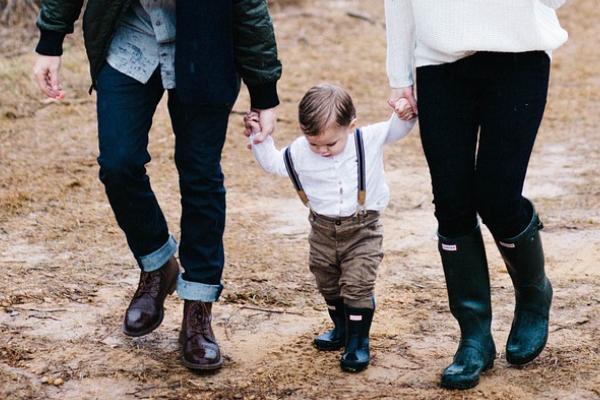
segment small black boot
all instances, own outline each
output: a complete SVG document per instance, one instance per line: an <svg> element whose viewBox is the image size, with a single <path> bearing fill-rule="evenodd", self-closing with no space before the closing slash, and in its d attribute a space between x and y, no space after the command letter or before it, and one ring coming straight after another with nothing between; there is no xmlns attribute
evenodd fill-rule
<svg viewBox="0 0 600 400"><path fill-rule="evenodd" d="M461 330L461 339L452 363L443 371L441 379L441 386L450 389L467 389L477 385L482 372L492 367L496 355L496 351L491 332L491 322L492 316L489 277L486 255L483 241L479 226L468 235L455 239L449 239L439 235L439 250L441 255L447 287L450 309L452 314L458 322Z"/></svg>
<svg viewBox="0 0 600 400"><path fill-rule="evenodd" d="M345 351L340 360L341 369L348 372L359 372L368 367L370 361L369 342L369 333L375 309L365 308L353 308L345 305L346 339L346 346Z"/></svg>
<svg viewBox="0 0 600 400"><path fill-rule="evenodd" d="M514 285L516 302L513 321L506 347L506 357L509 364L522 365L533 360L541 353L547 342L549 313L553 293L551 284L545 274L543 249L539 231L543 226L532 204L528 201L532 216L530 223L525 230L515 237L508 239L496 239L497 245L504 260Z"/></svg>
<svg viewBox="0 0 600 400"><path fill-rule="evenodd" d="M341 298L334 301L330 300L326 300L330 317L334 324L334 328L318 336L314 340L314 344L317 349L324 351L329 351L338 350L345 346L345 320L343 300Z"/></svg>

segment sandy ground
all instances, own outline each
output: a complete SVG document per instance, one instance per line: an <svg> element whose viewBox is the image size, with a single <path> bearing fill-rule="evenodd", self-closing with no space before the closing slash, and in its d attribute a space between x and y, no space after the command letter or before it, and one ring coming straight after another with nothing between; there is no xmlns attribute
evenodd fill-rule
<svg viewBox="0 0 600 400"><path fill-rule="evenodd" d="M243 146L240 116L233 113L223 163L227 176L229 214L226 236L227 262L224 278L226 288L214 314L214 324L227 362L217 374L197 375L180 366L177 339L183 303L173 295L167 300L165 321L158 330L144 338L130 339L121 333L122 316L139 274L97 179L94 97L87 95L87 68L79 34L68 39L63 71L67 99L61 103L44 102L29 78L32 59L31 44L20 31L2 31L6 37L21 40L0 58L0 271L0 398L5 399L205 399L400 399L600 399L599 299L600 279L600 195L599 160L600 86L597 42L600 13L595 0L575 0L559 12L571 35L570 43L555 53L549 105L532 159L525 192L534 200L544 220L547 269L556 290L547 348L537 360L524 368L509 367L502 351L510 326L514 301L509 277L486 230L493 294L493 330L499 351L497 362L475 390L448 393L438 387L439 373L451 360L458 338L458 329L448 310L442 270L437 253L429 180L417 133L386 151L386 167L393 198L384 218L386 255L378 281L379 306L372 329L373 364L363 373L350 376L339 371L337 353L318 353L311 345L312 337L327 326L327 317L307 267L306 213L287 180L263 174ZM385 41L381 0L308 2L305 7L273 10L284 72L280 87L283 101L276 140L282 145L296 137L295 106L308 86L327 79L347 86L354 96L362 124L386 119ZM152 127L150 177L174 234L178 236L179 202L176 172L173 163L173 140L164 101ZM249 103L244 92L234 110L243 112ZM369 21L348 16L348 11L367 14ZM43 382L60 378L65 382L57 387Z"/></svg>

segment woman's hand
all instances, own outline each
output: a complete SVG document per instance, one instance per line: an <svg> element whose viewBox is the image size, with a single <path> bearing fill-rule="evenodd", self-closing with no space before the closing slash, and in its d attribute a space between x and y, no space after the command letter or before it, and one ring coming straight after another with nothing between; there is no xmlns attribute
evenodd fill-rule
<svg viewBox="0 0 600 400"><path fill-rule="evenodd" d="M418 115L417 103L414 95L413 86L402 88L393 88L388 99L388 104L396 111L396 106L401 99L406 99L410 107L411 108L404 108L402 113L398 113L399 117L404 120L409 120L413 118Z"/></svg>
<svg viewBox="0 0 600 400"><path fill-rule="evenodd" d="M410 120L416 117L410 104L407 99L403 98L399 98L395 103L388 99L388 104L393 110L400 119L405 120Z"/></svg>

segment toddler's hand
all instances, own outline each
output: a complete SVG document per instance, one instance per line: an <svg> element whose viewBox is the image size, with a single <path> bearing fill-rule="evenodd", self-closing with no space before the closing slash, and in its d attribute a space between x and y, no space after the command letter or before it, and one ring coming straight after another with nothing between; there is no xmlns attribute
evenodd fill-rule
<svg viewBox="0 0 600 400"><path fill-rule="evenodd" d="M259 113L253 111L249 111L244 117L244 122L245 128L244 135L248 137L261 131L260 124ZM248 144L246 148L251 149L251 144Z"/></svg>
<svg viewBox="0 0 600 400"><path fill-rule="evenodd" d="M413 119L416 115L415 115L411 106L407 99L401 98L395 101L388 100L388 105L390 106L400 119L405 120L409 120Z"/></svg>

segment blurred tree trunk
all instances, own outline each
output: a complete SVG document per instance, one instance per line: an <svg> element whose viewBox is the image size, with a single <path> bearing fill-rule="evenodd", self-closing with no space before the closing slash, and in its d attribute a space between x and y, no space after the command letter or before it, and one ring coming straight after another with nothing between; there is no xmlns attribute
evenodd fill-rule
<svg viewBox="0 0 600 400"><path fill-rule="evenodd" d="M12 25L35 17L38 13L40 0L0 0L0 24L5 25Z"/></svg>

